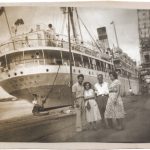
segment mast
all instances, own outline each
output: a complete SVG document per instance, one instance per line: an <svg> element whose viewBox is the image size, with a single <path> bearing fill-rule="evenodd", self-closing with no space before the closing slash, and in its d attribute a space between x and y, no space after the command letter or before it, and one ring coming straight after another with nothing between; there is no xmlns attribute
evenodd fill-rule
<svg viewBox="0 0 150 150"><path fill-rule="evenodd" d="M73 83L72 74L72 57L71 48L71 44L70 31L70 21L71 15L69 15L73 12L72 11L70 7L68 7L68 35L69 49L69 53L70 67L70 94L71 102L73 102L72 97L72 87Z"/></svg>
<svg viewBox="0 0 150 150"><path fill-rule="evenodd" d="M13 45L14 50L15 50L15 46L12 36L10 26L8 20L8 19L5 8L3 8L3 10L5 17L8 28L9 32Z"/></svg>
<svg viewBox="0 0 150 150"><path fill-rule="evenodd" d="M113 25L114 29L115 36L116 40L117 46L119 49L119 44L117 34L115 24L113 20L111 23Z"/></svg>
<svg viewBox="0 0 150 150"><path fill-rule="evenodd" d="M77 42L77 32L75 26L73 15L73 7L68 7L68 14L69 14L72 27L73 34L76 44ZM68 28L69 28L69 27L68 26Z"/></svg>

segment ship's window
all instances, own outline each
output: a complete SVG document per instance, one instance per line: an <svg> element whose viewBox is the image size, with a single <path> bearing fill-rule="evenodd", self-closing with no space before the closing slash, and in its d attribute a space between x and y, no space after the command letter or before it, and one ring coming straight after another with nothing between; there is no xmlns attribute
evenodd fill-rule
<svg viewBox="0 0 150 150"><path fill-rule="evenodd" d="M74 56L75 66L80 67L82 67L83 66L81 56L80 54L75 54L74 52Z"/></svg>
<svg viewBox="0 0 150 150"><path fill-rule="evenodd" d="M92 67L91 68L95 70L97 69L96 62L96 60L92 58L90 58L90 62Z"/></svg>
<svg viewBox="0 0 150 150"><path fill-rule="evenodd" d="M150 61L150 58L148 54L146 55L144 55L145 61L148 62Z"/></svg>
<svg viewBox="0 0 150 150"><path fill-rule="evenodd" d="M90 65L90 69L93 69L92 60L93 59L89 58Z"/></svg>
<svg viewBox="0 0 150 150"><path fill-rule="evenodd" d="M21 63L23 64L25 61L25 64L32 64L37 65L42 64L43 66L44 62L42 50L35 50L37 51L33 50L35 51L25 51L24 54L24 59L23 56L23 52L21 53L22 59Z"/></svg>
<svg viewBox="0 0 150 150"><path fill-rule="evenodd" d="M111 71L114 71L114 67L115 66L111 65Z"/></svg>
<svg viewBox="0 0 150 150"><path fill-rule="evenodd" d="M103 62L104 66L104 72L106 72L106 64L107 63Z"/></svg>
<svg viewBox="0 0 150 150"><path fill-rule="evenodd" d="M107 64L107 71L110 72L111 70L111 65L109 64Z"/></svg>
<svg viewBox="0 0 150 150"><path fill-rule="evenodd" d="M1 66L1 67L5 68L6 66L6 60L4 56L0 58Z"/></svg>
<svg viewBox="0 0 150 150"><path fill-rule="evenodd" d="M86 68L90 68L89 58L87 56L83 56L83 61L85 69Z"/></svg>
<svg viewBox="0 0 150 150"><path fill-rule="evenodd" d="M104 62L100 61L101 66L102 70L103 72L104 70Z"/></svg>
<svg viewBox="0 0 150 150"><path fill-rule="evenodd" d="M97 70L101 71L101 66L100 61L96 60L96 62Z"/></svg>
<svg viewBox="0 0 150 150"><path fill-rule="evenodd" d="M10 70L11 67L11 69L15 67L17 65L23 64L23 53L21 52L17 52L17 53L6 55L6 57L4 57L3 64L4 65L6 66L6 61L7 63L7 65Z"/></svg>
<svg viewBox="0 0 150 150"><path fill-rule="evenodd" d="M69 53L67 52L62 52L63 65L69 65L70 64L69 61Z"/></svg>
<svg viewBox="0 0 150 150"><path fill-rule="evenodd" d="M62 52L62 55L63 65L70 65L69 54L69 52ZM73 61L73 57L72 60L72 65L74 65Z"/></svg>
<svg viewBox="0 0 150 150"><path fill-rule="evenodd" d="M62 64L62 60L60 51L56 51L50 50L52 51L46 51L44 52L45 54L46 63L52 65L61 65Z"/></svg>

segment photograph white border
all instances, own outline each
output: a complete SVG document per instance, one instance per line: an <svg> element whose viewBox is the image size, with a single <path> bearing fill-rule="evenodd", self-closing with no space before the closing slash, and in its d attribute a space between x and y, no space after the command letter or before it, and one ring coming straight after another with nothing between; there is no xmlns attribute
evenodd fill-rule
<svg viewBox="0 0 150 150"><path fill-rule="evenodd" d="M93 1L91 0L43 0L0 0L0 6L45 6L50 6L54 7L57 6L61 7L64 6L69 7L67 6L80 7L93 7L106 8L133 9L150 9L150 0L123 0L106 0L108 1L96 0ZM148 143L97 143L89 142L83 143L85 142L79 143L76 142L72 143L24 143L20 142L16 143L15 142L11 143L7 142L0 142L0 149L38 149L43 150L41 149L58 150L90 150L109 149L148 149L150 148L150 144Z"/></svg>

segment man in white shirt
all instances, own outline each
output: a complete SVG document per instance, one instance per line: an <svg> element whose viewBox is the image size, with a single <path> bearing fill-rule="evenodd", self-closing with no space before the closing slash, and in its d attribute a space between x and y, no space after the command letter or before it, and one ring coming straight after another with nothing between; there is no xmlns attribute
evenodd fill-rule
<svg viewBox="0 0 150 150"><path fill-rule="evenodd" d="M78 82L75 83L72 87L73 96L75 104L76 118L76 130L77 132L81 132L83 128L84 122L83 117L84 119L84 112L83 114L84 104L84 85L83 87L84 76L81 74L80 74L76 77L78 78Z"/></svg>
<svg viewBox="0 0 150 150"><path fill-rule="evenodd" d="M105 119L104 115L105 111L108 98L109 94L108 83L104 82L103 81L103 75L101 74L100 73L97 77L98 81L94 86L95 91L97 98L96 97L97 102L100 112L102 120L102 125L105 129L106 125Z"/></svg>

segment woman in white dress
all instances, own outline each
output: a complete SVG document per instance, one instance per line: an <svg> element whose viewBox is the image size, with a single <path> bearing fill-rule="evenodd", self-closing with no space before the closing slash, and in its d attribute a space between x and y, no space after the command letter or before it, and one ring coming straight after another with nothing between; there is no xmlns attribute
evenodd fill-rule
<svg viewBox="0 0 150 150"><path fill-rule="evenodd" d="M95 100L95 93L93 89L91 87L91 83L87 82L85 82L84 85L85 90L84 93L85 104L86 114L86 119L90 126L90 128L95 129L96 129L96 123L97 121L101 120L101 118L97 103Z"/></svg>

